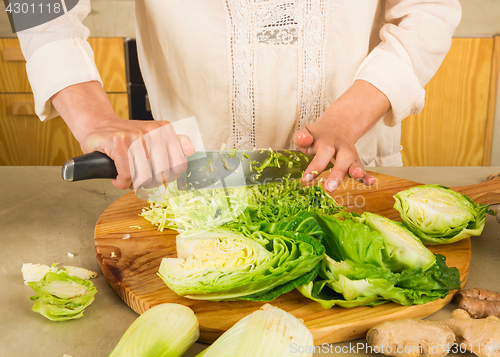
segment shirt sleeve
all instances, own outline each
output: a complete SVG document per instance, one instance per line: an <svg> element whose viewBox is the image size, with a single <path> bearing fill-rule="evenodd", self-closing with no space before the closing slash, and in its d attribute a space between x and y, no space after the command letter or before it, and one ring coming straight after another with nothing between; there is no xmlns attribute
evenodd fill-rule
<svg viewBox="0 0 500 357"><path fill-rule="evenodd" d="M58 114L51 102L50 98L59 91L69 86L83 82L96 81L102 82L94 61L94 54L87 40L90 34L89 29L82 24L83 19L90 13L90 0L80 0L75 7L58 18L41 25L17 33L23 53L27 62L26 67L29 80L34 96L36 113L43 121L57 116Z"/></svg>
<svg viewBox="0 0 500 357"><path fill-rule="evenodd" d="M460 21L461 15L461 7L458 0L387 0L385 11L385 22L381 28L380 33L381 43L371 51L358 70L356 78L370 82L387 96L391 103L391 110L384 118L384 125L395 126L410 114L417 114L423 109L425 97L424 86L432 77L438 69L451 46L451 42L453 34Z"/></svg>

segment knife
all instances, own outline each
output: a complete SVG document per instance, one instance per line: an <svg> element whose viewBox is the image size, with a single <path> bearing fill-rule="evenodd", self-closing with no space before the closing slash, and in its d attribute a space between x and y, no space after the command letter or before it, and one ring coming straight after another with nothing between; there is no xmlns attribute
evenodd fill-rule
<svg viewBox="0 0 500 357"><path fill-rule="evenodd" d="M308 156L297 150L233 150L197 152L188 158L186 171L177 180L177 185L180 190L194 190L257 185L282 181L286 179L298 179L302 177L304 171L312 160L312 156ZM98 178L116 178L117 172L113 160L101 152L92 152L69 160L62 166L62 178L67 181L77 181Z"/></svg>

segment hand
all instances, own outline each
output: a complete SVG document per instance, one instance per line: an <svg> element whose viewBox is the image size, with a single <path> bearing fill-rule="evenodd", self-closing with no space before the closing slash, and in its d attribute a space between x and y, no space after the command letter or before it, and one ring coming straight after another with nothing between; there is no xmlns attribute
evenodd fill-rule
<svg viewBox="0 0 500 357"><path fill-rule="evenodd" d="M356 141L373 126L390 108L390 103L385 95L368 82L358 80L314 122L306 125L294 134L294 142L301 151L309 155L315 156L305 171L303 180L309 182L322 173L330 162L334 164L325 182L324 186L327 191L332 192L338 188L344 177L348 174L353 178L361 181L367 185L375 183L375 178L367 174L363 167L355 146Z"/></svg>
<svg viewBox="0 0 500 357"><path fill-rule="evenodd" d="M51 101L80 144L84 153L95 151L100 151L106 154L114 160L118 175L113 184L117 187L123 189L133 186L135 188L144 187L150 184L174 181L186 168L186 157L195 153L188 137L176 134L171 124L165 121L145 121L120 119L115 113L107 96L99 82L92 81L77 84L67 87L52 96Z"/></svg>
<svg viewBox="0 0 500 357"><path fill-rule="evenodd" d="M348 173L352 178L360 180L367 185L373 184L375 179L364 170L354 145L355 141L351 132L344 126L335 125L329 120L327 116L322 116L314 123L308 124L295 134L295 141L300 150L308 155L314 155L314 158L305 171L303 180L307 182L311 181L322 172L323 172L331 161L334 165L326 180L324 187L329 192L334 192Z"/></svg>
<svg viewBox="0 0 500 357"><path fill-rule="evenodd" d="M195 150L187 136L177 134L169 122L157 121L123 120L115 116L99 120L99 127L94 127L90 133L82 138L81 146L84 152L100 151L105 153L114 160L118 175L113 181L114 186L123 189L129 187L136 188L153 186L174 181L186 170L187 166L186 156L191 156Z"/></svg>

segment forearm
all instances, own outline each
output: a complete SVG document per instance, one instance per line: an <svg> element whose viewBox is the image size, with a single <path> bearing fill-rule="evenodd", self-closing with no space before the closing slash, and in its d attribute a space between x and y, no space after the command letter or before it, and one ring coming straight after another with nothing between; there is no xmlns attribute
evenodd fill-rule
<svg viewBox="0 0 500 357"><path fill-rule="evenodd" d="M116 117L110 101L101 84L95 81L76 84L65 88L52 96L51 101L58 112L70 129L77 140L82 143L83 139L98 126L102 126L103 122L108 118Z"/></svg>
<svg viewBox="0 0 500 357"><path fill-rule="evenodd" d="M329 106L321 118L322 121L327 120L329 124L337 128L342 128L354 143L381 119L388 111L391 107L389 100L383 93L371 84L362 80L356 80L350 88L345 93Z"/></svg>
<svg viewBox="0 0 500 357"><path fill-rule="evenodd" d="M121 189L133 186L137 188L154 180L164 180L170 182L176 179L186 168L186 156L194 154L194 148L191 144L188 137L177 135L168 121L122 120L115 114L107 95L99 82L93 81L69 86L60 91L51 98L53 105L69 127L81 146L84 153L95 151L103 152L114 161L118 174L113 184ZM139 140L139 145L131 146ZM144 140L146 147L141 144ZM131 162L134 166L130 167Z"/></svg>

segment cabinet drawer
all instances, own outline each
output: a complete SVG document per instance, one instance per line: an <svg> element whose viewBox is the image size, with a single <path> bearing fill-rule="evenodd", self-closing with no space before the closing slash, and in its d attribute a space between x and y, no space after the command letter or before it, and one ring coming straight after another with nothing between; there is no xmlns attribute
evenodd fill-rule
<svg viewBox="0 0 500 357"><path fill-rule="evenodd" d="M89 38L88 41L94 52L94 58L103 83L104 90L107 92L126 92L125 58L123 40L122 38ZM2 38L0 42L0 93L28 93L32 91L26 73L26 63L22 54L18 39L14 38Z"/></svg>
<svg viewBox="0 0 500 357"><path fill-rule="evenodd" d="M37 165L53 165L60 166L68 159L82 154L79 143L74 138L68 127L60 117L43 122L34 114L33 103L33 96L29 94L0 94L0 165L24 166ZM117 94L108 94L116 113L124 119L128 118L127 94L123 93Z"/></svg>
<svg viewBox="0 0 500 357"><path fill-rule="evenodd" d="M26 73L26 63L21 51L19 42L17 38L0 38L0 93L11 92L18 92L22 93L31 92L31 88Z"/></svg>

